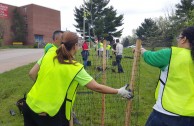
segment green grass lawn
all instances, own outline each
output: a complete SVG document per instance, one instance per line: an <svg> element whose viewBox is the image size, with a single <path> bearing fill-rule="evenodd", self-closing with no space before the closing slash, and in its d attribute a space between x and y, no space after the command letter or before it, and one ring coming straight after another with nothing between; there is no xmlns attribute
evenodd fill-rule
<svg viewBox="0 0 194 126"><path fill-rule="evenodd" d="M34 63L0 74L0 126L23 126L23 118L20 114L15 104L17 100L23 97L23 94L29 91L33 84L33 81L28 77L28 73ZM131 121L133 126L143 126L145 123L151 111L154 104L154 91L159 74L159 70L148 65L141 59L138 72L138 77L136 81L135 88L135 96L132 102L133 104L132 117ZM73 109L83 126L100 126L101 119L102 101L102 94L97 93L89 90L84 87L79 87L75 104ZM106 85L114 87L119 88L125 85L125 83L129 83L131 71L132 64L133 60L129 58L123 58L122 63L125 73L121 74L112 72L111 69L115 69L117 72L117 67L110 64L114 61L114 58L106 60L108 61L107 71L105 75L94 69L101 64L101 58L96 56L94 51L91 51L89 59L92 61L92 65L87 68L88 73L89 73L95 78L98 74L97 80L100 84L106 82ZM105 126L119 126L124 125L125 111L127 103L127 99L123 99L117 95L106 95L105 98ZM124 56L132 56L130 49L125 49ZM17 114L15 116L11 116L9 112L10 110L14 110ZM77 56L78 61L82 62L81 59L80 52ZM102 80L103 77L106 80Z"/></svg>

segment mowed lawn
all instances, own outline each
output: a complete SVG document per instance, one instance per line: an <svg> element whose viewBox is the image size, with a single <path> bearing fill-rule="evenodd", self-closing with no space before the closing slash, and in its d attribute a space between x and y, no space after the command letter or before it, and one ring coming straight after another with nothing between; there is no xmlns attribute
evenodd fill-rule
<svg viewBox="0 0 194 126"><path fill-rule="evenodd" d="M28 92L33 85L33 81L29 78L28 73L34 64L34 63L30 64L13 70L0 74L0 126L23 126L23 118L20 114L15 104L18 99L22 98L24 94ZM152 110L152 106L154 105L154 92L159 74L159 69L147 65L141 58L138 73L139 71L139 76L137 80L136 80L138 84L135 88L135 94L133 102L133 106L132 117L132 121L133 125L143 126L145 123L149 115ZM88 90L84 87L79 87L77 97L75 104L74 110L83 126L100 126L101 101L102 95ZM124 125L123 121L125 118L125 111L127 100L121 98L117 95L106 95L106 119L110 119L105 122L105 126L117 126ZM106 83L115 88L119 88L125 84L130 78L131 69L132 65L132 59L130 65L128 64L129 58L123 58L122 64L125 69L125 73L123 74L113 73L109 70L106 74ZM91 66L87 68L88 73L89 73L95 78L98 73L94 70L96 66ZM89 58L92 60L92 64L100 59L93 58ZM10 113L10 110L12 110L17 114L13 116ZM101 74L97 81L104 82L99 78L102 78ZM125 50L125 55L128 56L129 52ZM91 53L91 57L95 55ZM117 117L119 114L119 118Z"/></svg>

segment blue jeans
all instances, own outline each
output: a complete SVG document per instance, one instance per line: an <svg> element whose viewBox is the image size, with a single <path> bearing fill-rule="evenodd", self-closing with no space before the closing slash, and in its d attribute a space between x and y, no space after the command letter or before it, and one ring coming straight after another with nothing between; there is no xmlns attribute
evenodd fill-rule
<svg viewBox="0 0 194 126"><path fill-rule="evenodd" d="M87 66L87 64L89 53L87 50L84 50L81 52L84 64L83 62L84 65L84 68L88 67Z"/></svg>
<svg viewBox="0 0 194 126"><path fill-rule="evenodd" d="M87 66L87 60L82 61L84 62L84 68L88 67Z"/></svg>
<svg viewBox="0 0 194 126"><path fill-rule="evenodd" d="M150 115L145 125L146 126L194 126L194 117L177 116L171 116L164 114L161 113L155 110L153 110L153 111Z"/></svg>
<svg viewBox="0 0 194 126"><path fill-rule="evenodd" d="M118 72L120 73L124 72L121 64L122 55L117 55L116 58L116 60L118 68Z"/></svg>

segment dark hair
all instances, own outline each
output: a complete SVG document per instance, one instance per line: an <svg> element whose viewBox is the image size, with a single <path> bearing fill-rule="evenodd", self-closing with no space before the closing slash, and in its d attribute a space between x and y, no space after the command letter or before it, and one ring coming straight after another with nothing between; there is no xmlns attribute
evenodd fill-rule
<svg viewBox="0 0 194 126"><path fill-rule="evenodd" d="M194 26L190 27L189 27L183 30L181 34L182 36L187 38L190 44L191 52L191 56L194 61Z"/></svg>
<svg viewBox="0 0 194 126"><path fill-rule="evenodd" d="M119 43L119 39L116 39L116 43Z"/></svg>
<svg viewBox="0 0 194 126"><path fill-rule="evenodd" d="M53 35L52 38L54 42L55 40L56 39L58 35L63 33L63 31L57 30L53 32Z"/></svg>
<svg viewBox="0 0 194 126"><path fill-rule="evenodd" d="M74 46L75 48L75 44L78 43L78 38L77 34L69 31L68 32L64 32L62 36L62 40L61 44L56 51L57 54L58 55L53 58L55 59L57 58L60 63L63 64L74 64L77 63L72 61L73 59L73 55L69 52L71 51ZM69 61L64 61L64 60L68 60Z"/></svg>

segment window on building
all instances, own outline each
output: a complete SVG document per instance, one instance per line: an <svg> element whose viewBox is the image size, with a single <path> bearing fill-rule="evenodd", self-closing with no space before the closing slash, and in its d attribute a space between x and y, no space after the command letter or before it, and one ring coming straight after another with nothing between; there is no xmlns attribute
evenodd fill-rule
<svg viewBox="0 0 194 126"><path fill-rule="evenodd" d="M27 10L27 7L23 7L24 11L25 14Z"/></svg>
<svg viewBox="0 0 194 126"><path fill-rule="evenodd" d="M34 35L35 41L35 42L39 43L43 43L43 35Z"/></svg>

